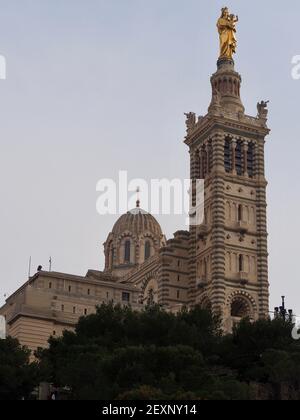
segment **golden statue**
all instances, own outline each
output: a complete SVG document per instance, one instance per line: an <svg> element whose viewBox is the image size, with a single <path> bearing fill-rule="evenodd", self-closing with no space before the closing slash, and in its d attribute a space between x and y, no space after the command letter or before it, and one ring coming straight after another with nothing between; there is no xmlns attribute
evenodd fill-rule
<svg viewBox="0 0 300 420"><path fill-rule="evenodd" d="M222 13L217 23L218 30L220 37L220 59L224 58L227 59L232 59L234 54L236 53L237 42L236 33L236 23L239 21L238 16L229 13L228 7L222 8Z"/></svg>

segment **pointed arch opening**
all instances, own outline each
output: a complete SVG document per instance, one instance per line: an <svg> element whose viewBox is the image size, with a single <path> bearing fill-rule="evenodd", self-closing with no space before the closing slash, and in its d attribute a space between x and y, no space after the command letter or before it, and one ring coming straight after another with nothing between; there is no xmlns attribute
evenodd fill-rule
<svg viewBox="0 0 300 420"><path fill-rule="evenodd" d="M231 308L231 315L233 318L240 319L251 318L251 307L249 302L244 298L240 296L238 296L232 301Z"/></svg>

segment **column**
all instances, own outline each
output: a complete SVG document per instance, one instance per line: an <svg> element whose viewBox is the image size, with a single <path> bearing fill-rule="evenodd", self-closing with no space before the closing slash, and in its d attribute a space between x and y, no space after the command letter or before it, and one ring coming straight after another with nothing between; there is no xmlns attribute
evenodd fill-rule
<svg viewBox="0 0 300 420"><path fill-rule="evenodd" d="M268 314L269 306L269 292L268 269L268 245L267 222L267 214L266 191L267 182L265 178L264 148L265 139L259 139L256 151L257 151L256 161L257 163L257 231L258 238L257 243L257 259L258 281L260 287L259 310L260 317L264 317Z"/></svg>
<svg viewBox="0 0 300 420"><path fill-rule="evenodd" d="M196 226L190 226L189 251L189 263L188 267L189 275L188 303L188 304L192 306L195 302L196 294L196 251L197 243L196 234L197 234L196 230ZM197 173L195 161L195 149L190 149L190 178L194 182L197 178ZM203 156L201 148L200 150L200 161L201 171L203 171ZM193 190L193 182L192 183L191 187Z"/></svg>
<svg viewBox="0 0 300 420"><path fill-rule="evenodd" d="M255 142L254 151L254 178L258 178L260 174L259 173L260 171L259 166L260 168L259 157L259 147L257 142ZM264 173L263 174L264 176Z"/></svg>
<svg viewBox="0 0 300 420"><path fill-rule="evenodd" d="M205 146L206 159L207 165L207 174L211 173L210 172L210 155L209 150L210 152L209 147L210 149L209 143L206 143Z"/></svg>
<svg viewBox="0 0 300 420"><path fill-rule="evenodd" d="M203 145L202 149L201 150L203 162L203 179L205 179L207 174L207 156L206 145Z"/></svg>
<svg viewBox="0 0 300 420"><path fill-rule="evenodd" d="M202 149L200 148L198 152L199 153L200 163L200 179L204 179L204 162Z"/></svg>
<svg viewBox="0 0 300 420"><path fill-rule="evenodd" d="M225 305L225 291L226 287L225 276L225 180L224 155L225 137L223 132L219 131L214 135L213 142L213 175L211 184L212 204L212 290L211 297L213 312L216 313L223 314Z"/></svg>

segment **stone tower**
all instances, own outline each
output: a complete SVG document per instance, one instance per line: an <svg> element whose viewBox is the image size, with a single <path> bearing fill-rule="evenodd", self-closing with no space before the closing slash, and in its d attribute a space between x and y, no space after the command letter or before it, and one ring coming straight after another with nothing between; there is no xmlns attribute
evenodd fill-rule
<svg viewBox="0 0 300 420"><path fill-rule="evenodd" d="M230 331L235 323L245 317L249 317L254 320L268 316L269 306L268 263L266 209L266 191L267 183L265 178L264 157L265 138L269 133L267 126L267 102L258 103L258 115L254 117L246 115L240 96L241 76L235 71L234 60L222 57L217 64L217 72L211 77L212 91L212 100L206 116L197 118L193 113L187 114L187 135L185 141L190 150L191 180L204 179L205 190L204 207L204 222L199 226L190 228L190 276L189 283L190 287L189 300L190 304L200 304L205 308L212 308L213 312L221 314L225 331Z"/></svg>

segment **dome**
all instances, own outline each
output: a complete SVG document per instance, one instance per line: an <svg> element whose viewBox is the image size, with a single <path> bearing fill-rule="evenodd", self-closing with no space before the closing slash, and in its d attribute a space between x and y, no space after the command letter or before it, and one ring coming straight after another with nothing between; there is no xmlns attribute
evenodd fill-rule
<svg viewBox="0 0 300 420"><path fill-rule="evenodd" d="M136 268L145 263L146 261L159 254L159 250L166 244L166 239L158 222L152 215L140 208L140 203L138 199L136 208L128 212L120 217L115 224L104 245L105 259L105 271L111 273L118 278L126 275Z"/></svg>
<svg viewBox="0 0 300 420"><path fill-rule="evenodd" d="M117 237L121 235L125 232L129 232L134 235L138 237L146 233L150 233L157 237L164 236L160 225L156 219L152 215L138 207L134 209L121 216L115 224L111 233Z"/></svg>

